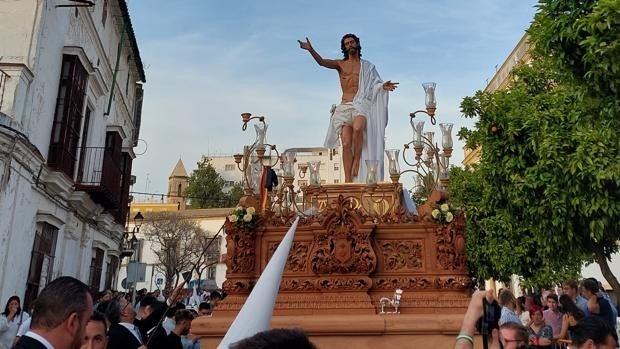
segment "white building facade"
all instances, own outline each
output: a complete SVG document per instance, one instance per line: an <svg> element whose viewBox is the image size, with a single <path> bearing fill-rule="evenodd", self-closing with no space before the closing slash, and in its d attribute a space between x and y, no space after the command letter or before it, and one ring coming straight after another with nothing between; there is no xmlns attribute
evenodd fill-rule
<svg viewBox="0 0 620 349"><path fill-rule="evenodd" d="M197 279L208 289L221 288L226 276L226 265L224 260L226 249L225 233L222 227L226 218L230 213L232 209L228 208L213 208L211 209L187 209L177 211L181 216L196 222L203 231L207 232L208 236L213 237L217 235L220 239L214 240L220 243L215 252L219 254L219 258L209 258L210 262L214 264L206 268L200 276L195 271L192 277L193 283L198 284ZM144 279L131 286L137 290L146 289L150 292L163 288L166 283L166 279L154 250L160 248L157 244L149 240L144 234L139 232L135 235L138 241L135 253L130 259L135 262L144 263L145 272ZM148 224L150 215L154 213L169 211L165 204L160 205L151 203L132 203L130 217L140 212L145 216L144 224ZM117 288L129 290L123 280L127 278L127 266L129 259L124 259L119 274ZM133 230L134 222L130 222L128 230Z"/></svg>
<svg viewBox="0 0 620 349"><path fill-rule="evenodd" d="M300 165L305 165L310 161L320 161L320 176L322 184L331 184L344 183L344 170L342 166L341 153L341 148L333 150L321 147L301 147L287 149L283 152L296 152L297 168L299 169ZM225 181L225 191L230 189L234 184L242 182L242 174L234 160L233 155L226 155L224 156L206 156L215 169ZM308 185L307 171L306 177L302 178L300 172L296 172L294 184L299 187ZM278 163L274 168L277 173L280 168L281 163Z"/></svg>
<svg viewBox="0 0 620 349"><path fill-rule="evenodd" d="M0 278L0 302L4 302L12 295L20 296L27 308L50 280L63 275L73 276L90 285L93 292L115 286L121 257L119 251L128 209L128 193L131 180L131 168L140 125L144 72L125 0L101 0L90 6L86 2L39 0L0 0L0 140Z"/></svg>

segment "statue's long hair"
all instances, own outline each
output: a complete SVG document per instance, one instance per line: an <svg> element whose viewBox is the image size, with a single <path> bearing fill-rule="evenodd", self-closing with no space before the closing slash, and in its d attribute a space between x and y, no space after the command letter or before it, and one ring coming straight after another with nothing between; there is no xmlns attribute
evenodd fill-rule
<svg viewBox="0 0 620 349"><path fill-rule="evenodd" d="M360 43L360 39L354 34L349 33L344 35L341 40L341 49L343 53L345 61L346 60L347 60L349 56L344 44L345 39L349 38L353 38L355 40L359 54L359 58L363 55L361 54L362 48Z"/></svg>

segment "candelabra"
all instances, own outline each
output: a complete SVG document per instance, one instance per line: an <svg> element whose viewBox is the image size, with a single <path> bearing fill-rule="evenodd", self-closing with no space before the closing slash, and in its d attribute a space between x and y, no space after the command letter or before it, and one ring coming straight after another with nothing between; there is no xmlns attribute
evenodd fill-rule
<svg viewBox="0 0 620 349"><path fill-rule="evenodd" d="M257 208L259 207L257 198L261 193L262 178L265 167L273 167L278 163L280 156L275 144L266 143L266 134L268 125L265 121L265 117L261 116L253 116L249 113L242 113L241 115L243 124L242 131L246 130L249 123L253 120L259 121L254 125L256 133L256 138L253 144L244 146L243 154L234 154L234 158L239 170L243 172L242 180L242 184L244 188L244 196L241 203L245 206L253 206ZM272 156L271 151L274 151L276 155Z"/></svg>
<svg viewBox="0 0 620 349"><path fill-rule="evenodd" d="M400 301L403 293L402 289L396 289L392 298L391 299L386 297L384 297L380 298L379 302L381 306L381 309L379 314L400 314L399 308L400 304ZM395 308L393 312L385 312L384 309L386 305L390 305Z"/></svg>
<svg viewBox="0 0 620 349"><path fill-rule="evenodd" d="M273 211L277 213L294 212L303 216L308 216L313 212L307 209L314 207L314 205L318 200L318 196L322 194L326 194L326 190L321 187L321 182L319 170L320 168L320 161L311 161L304 163L298 165L299 172L295 171L296 156L296 152L292 151L287 151L282 154L280 161L281 167L279 176L283 184L278 188L273 205ZM308 181L308 185L300 188L296 190L294 185L295 173L301 179L305 178L309 169ZM310 204L306 207L307 202ZM298 202L301 201L301 206Z"/></svg>
<svg viewBox="0 0 620 349"><path fill-rule="evenodd" d="M441 152L439 146L434 140L434 132L424 132L424 120L414 120L418 114L427 114L432 125L436 124L435 114L436 108L435 90L436 82L422 83L425 93L426 110L420 110L410 113L410 123L413 130L413 140L403 146L402 159L410 168L401 172L398 160L400 149L390 149L386 150L389 165L388 169L390 177L393 183L398 183L400 176L408 172L415 173L414 195L419 198L426 197L435 189L447 190L449 179L449 160L453 151L452 131L453 123L440 123L443 153ZM409 156L408 151L413 148L413 154Z"/></svg>

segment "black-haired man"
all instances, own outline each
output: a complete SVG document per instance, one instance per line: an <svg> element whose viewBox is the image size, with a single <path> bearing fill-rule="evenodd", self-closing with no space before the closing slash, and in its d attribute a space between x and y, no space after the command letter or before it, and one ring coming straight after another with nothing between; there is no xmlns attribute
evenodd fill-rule
<svg viewBox="0 0 620 349"><path fill-rule="evenodd" d="M175 326L173 330L168 334L168 349L183 349L182 340L181 336L187 336L190 330L192 321L195 317L191 311L185 309L177 310L174 316Z"/></svg>
<svg viewBox="0 0 620 349"><path fill-rule="evenodd" d="M569 348L580 349L611 349L616 348L617 342L615 331L612 330L602 318L595 316L590 316L579 321L576 325L569 328L569 334L573 345Z"/></svg>
<svg viewBox="0 0 620 349"><path fill-rule="evenodd" d="M582 281L582 293L585 298L588 299L588 309L591 314L599 316L615 333L616 325L616 320L612 308L611 303L603 297L600 291L598 283L595 279L589 278Z"/></svg>
<svg viewBox="0 0 620 349"><path fill-rule="evenodd" d="M316 349L316 347L309 339L303 331L298 329L287 329L282 328L278 329L273 329L261 332L249 337L235 343L231 344L230 349L268 349L272 348L291 349Z"/></svg>
<svg viewBox="0 0 620 349"><path fill-rule="evenodd" d="M14 349L44 349L48 348L61 349L79 349L84 341L86 326L93 312L93 301L88 286L73 277L63 276L52 281L42 290L37 299L34 308L30 329L15 345Z"/></svg>

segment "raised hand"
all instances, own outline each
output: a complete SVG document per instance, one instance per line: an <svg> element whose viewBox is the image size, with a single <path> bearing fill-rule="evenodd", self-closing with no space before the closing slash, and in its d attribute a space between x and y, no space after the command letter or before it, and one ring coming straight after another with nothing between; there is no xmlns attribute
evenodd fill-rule
<svg viewBox="0 0 620 349"><path fill-rule="evenodd" d="M18 306L14 304L10 304L8 308L9 312L7 316L8 319L11 320L16 316L18 308Z"/></svg>
<svg viewBox="0 0 620 349"><path fill-rule="evenodd" d="M393 91L399 86L396 86L400 83L396 82L391 82L391 80L387 80L383 85L383 89L386 91Z"/></svg>
<svg viewBox="0 0 620 349"><path fill-rule="evenodd" d="M306 36L306 41L304 42L300 41L302 40L297 40L300 46L300 48L307 50L312 50L312 46L308 38Z"/></svg>

